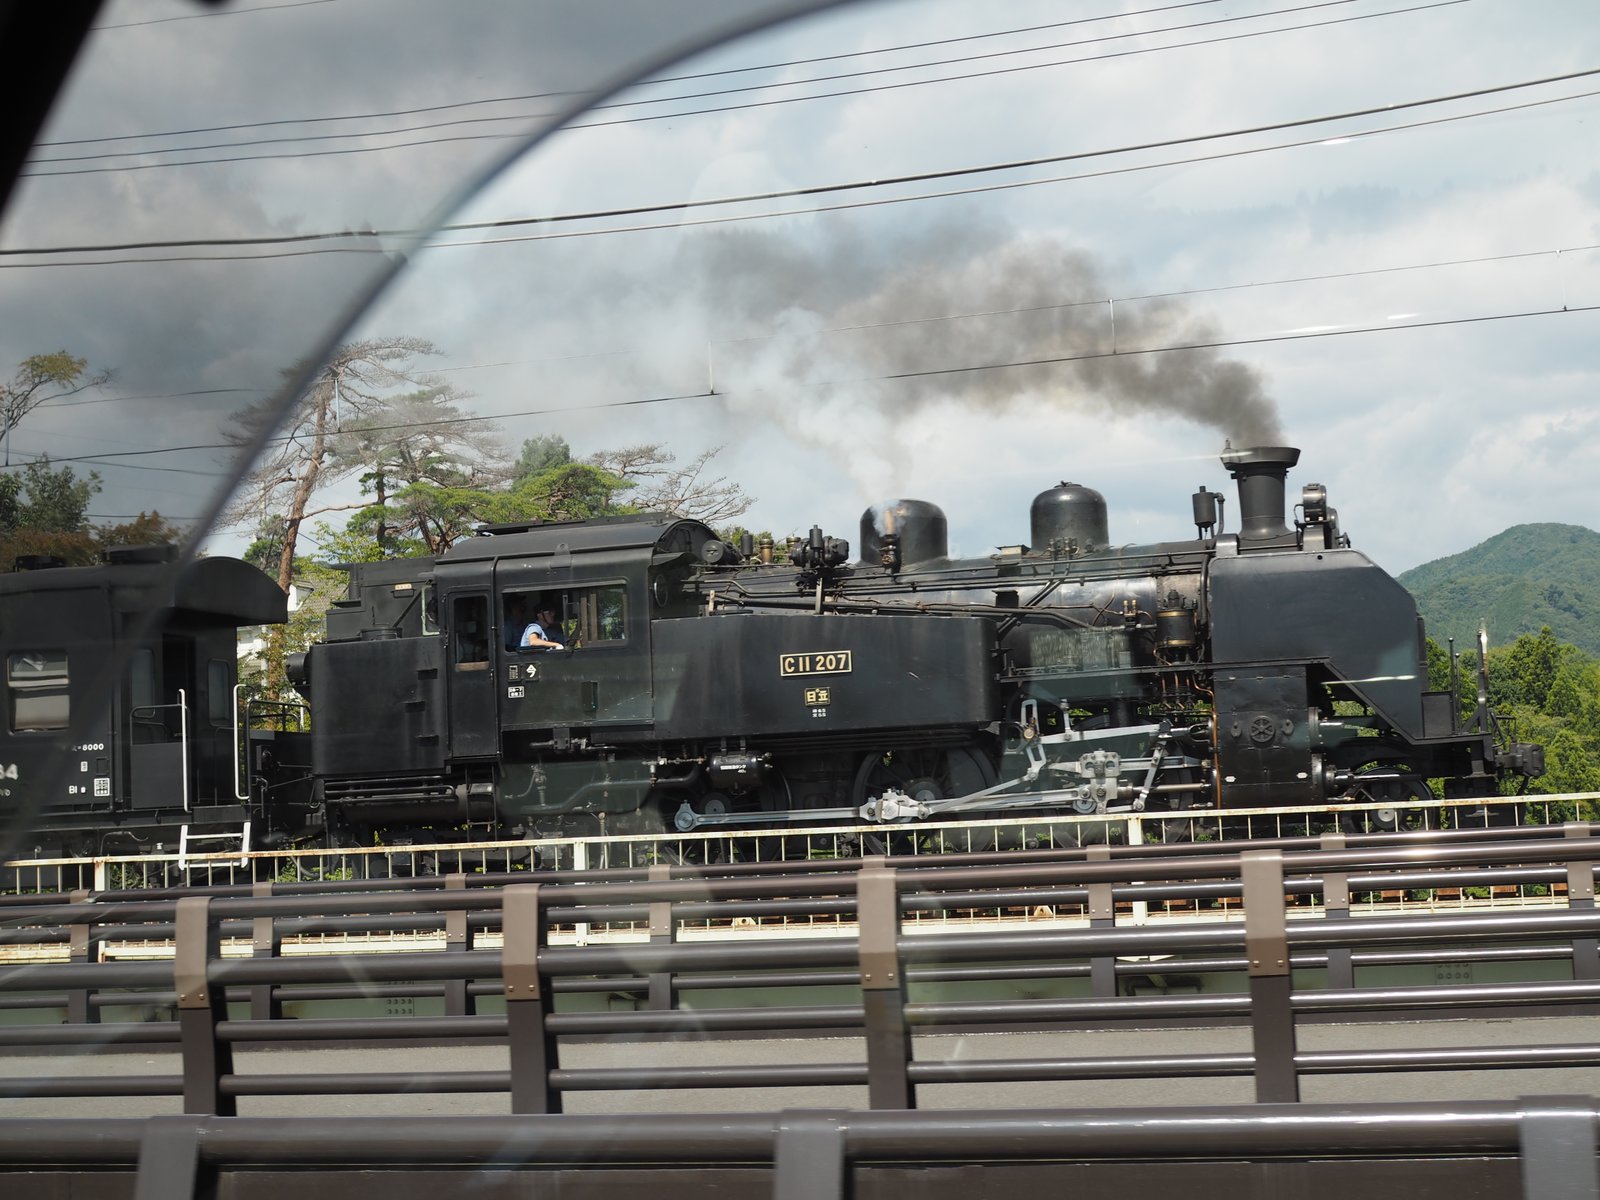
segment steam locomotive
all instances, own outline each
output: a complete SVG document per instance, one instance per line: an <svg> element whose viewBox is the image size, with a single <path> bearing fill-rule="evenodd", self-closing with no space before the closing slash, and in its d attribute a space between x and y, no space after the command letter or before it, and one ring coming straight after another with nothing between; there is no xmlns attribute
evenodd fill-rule
<svg viewBox="0 0 1600 1200"><path fill-rule="evenodd" d="M44 800L37 843L78 851L181 846L205 831L242 827L254 844L391 842L471 829L479 836L566 836L848 821L891 823L972 816L1124 812L1422 799L1435 778L1453 795L1492 794L1504 778L1542 774L1542 748L1509 740L1485 709L1463 722L1453 691L1428 689L1422 624L1409 593L1350 545L1320 485L1306 485L1289 524L1284 487L1299 450L1264 446L1223 453L1238 488L1239 530L1226 532L1224 497L1201 488L1193 497L1193 539L1113 548L1103 496L1065 481L1032 502L1030 542L970 560L949 557L946 517L931 503L900 499L862 515L859 554L818 528L790 544L724 541L706 524L663 514L484 528L438 557L350 565L347 595L328 612L325 638L288 664L313 717L308 734L238 717L235 628L284 620L284 598L266 577L236 560L200 559L153 597L160 549L117 551L105 566L0 575L6 718L0 733L0 792L43 777L50 761L74 767ZM154 603L160 614L107 703L85 692L94 664ZM545 648L523 649L521 634L539 612L554 612ZM94 712L73 747L61 750L70 715Z"/></svg>
<svg viewBox="0 0 1600 1200"><path fill-rule="evenodd" d="M311 762L318 818L343 837L425 826L483 825L505 834L568 835L858 820L879 823L984 815L1292 805L1428 797L1427 779L1444 779L1451 795L1491 794L1503 777L1542 774L1542 748L1502 738L1490 713L1463 723L1452 692L1428 689L1423 628L1410 594L1349 544L1320 485L1306 485L1289 526L1284 486L1299 450L1263 446L1222 456L1239 489L1239 530L1224 531L1222 495L1202 489L1193 496L1194 539L1113 548L1102 495L1066 482L1033 501L1030 542L975 559L950 558L945 515L925 501L897 500L862 515L859 556L817 527L792 545L724 542L705 524L664 514L486 528L439 557L351 566L348 596L329 613L326 637L289 668L313 713ZM557 613L556 648L521 649L523 628L542 610Z"/></svg>

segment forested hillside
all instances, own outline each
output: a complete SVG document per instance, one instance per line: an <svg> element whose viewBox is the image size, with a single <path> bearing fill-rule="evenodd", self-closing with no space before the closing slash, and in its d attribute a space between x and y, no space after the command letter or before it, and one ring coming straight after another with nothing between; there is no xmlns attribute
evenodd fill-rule
<svg viewBox="0 0 1600 1200"><path fill-rule="evenodd" d="M1514 722L1516 738L1541 744L1546 748L1547 774L1530 785L1530 792L1546 794L1600 791L1600 659L1557 639L1548 627L1535 634L1524 634L1508 645L1493 647L1488 654L1489 700L1492 710ZM1430 638L1429 655L1430 684L1440 689L1449 685L1448 658ZM1475 654L1464 654L1460 696L1463 716L1471 711Z"/></svg>
<svg viewBox="0 0 1600 1200"><path fill-rule="evenodd" d="M1454 637L1458 650L1473 644L1480 624L1486 624L1493 645L1506 645L1522 634L1535 634L1547 626L1559 641L1572 644L1592 655L1600 655L1600 533L1581 526L1560 524L1517 525L1462 553L1427 563L1397 577L1416 599L1431 636L1442 644Z"/></svg>

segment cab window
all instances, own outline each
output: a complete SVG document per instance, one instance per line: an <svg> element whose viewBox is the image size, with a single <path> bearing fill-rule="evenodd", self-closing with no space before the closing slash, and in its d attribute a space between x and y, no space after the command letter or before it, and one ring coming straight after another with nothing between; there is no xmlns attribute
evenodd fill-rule
<svg viewBox="0 0 1600 1200"><path fill-rule="evenodd" d="M626 642L627 590L623 583L563 590L539 589L510 590L503 594L503 624L508 649L516 649L525 628L537 619L540 612L547 610L556 614L555 629L545 629L546 636L573 648L591 647L620 644Z"/></svg>
<svg viewBox="0 0 1600 1200"><path fill-rule="evenodd" d="M453 661L458 667L487 663L489 651L488 628L488 597L474 595L455 597L451 611L453 642Z"/></svg>
<svg viewBox="0 0 1600 1200"><path fill-rule="evenodd" d="M617 584L569 592L569 611L578 646L589 646L619 643L626 641L626 586Z"/></svg>

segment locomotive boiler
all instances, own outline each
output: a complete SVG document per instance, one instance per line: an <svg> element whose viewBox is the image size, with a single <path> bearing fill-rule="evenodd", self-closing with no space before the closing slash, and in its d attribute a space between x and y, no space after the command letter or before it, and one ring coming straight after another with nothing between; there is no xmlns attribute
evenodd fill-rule
<svg viewBox="0 0 1600 1200"><path fill-rule="evenodd" d="M328 615L327 636L290 667L310 705L317 818L335 838L464 824L540 836L848 820L913 822L934 817L1290 805L1426 797L1434 779L1451 795L1491 794L1503 778L1541 773L1541 748L1505 740L1487 712L1463 723L1452 693L1428 688L1423 627L1409 593L1350 544L1320 485L1305 486L1290 518L1285 483L1298 449L1260 447L1223 453L1238 490L1237 530L1226 529L1224 497L1201 488L1193 497L1194 536L1146 546L1113 546L1104 499L1091 488L1064 482L1034 500L1028 541L980 558L950 558L945 515L925 501L897 500L862 515L858 555L819 528L787 545L724 542L706 524L662 514L486 528L438 557L351 566L348 595ZM521 631L543 610L556 612L557 649L521 649Z"/></svg>

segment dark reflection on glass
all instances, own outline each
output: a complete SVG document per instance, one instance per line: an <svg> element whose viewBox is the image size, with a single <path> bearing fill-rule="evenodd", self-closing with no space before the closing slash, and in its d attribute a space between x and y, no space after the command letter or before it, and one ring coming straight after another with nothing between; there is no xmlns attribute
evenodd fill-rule
<svg viewBox="0 0 1600 1200"><path fill-rule="evenodd" d="M775 14L821 4L711 2L685 12L624 0L591 4L471 2L453 6L337 0L308 5L204 6L171 1L104 6L10 200L0 236L0 398L7 491L0 491L0 555L48 554L69 564L95 562L112 545L166 543L188 547L164 571L180 571L262 439L274 437L273 407L294 393L381 281L394 273L448 205L516 149L643 65L728 27L758 25ZM145 610L110 600L93 626L73 626L67 652L91 702L74 710L74 720L89 721L116 670L108 643L111 614ZM38 768L0 795L7 830L33 823L24 810L41 802L62 804L61 781ZM206 689L203 666L183 702Z"/></svg>

